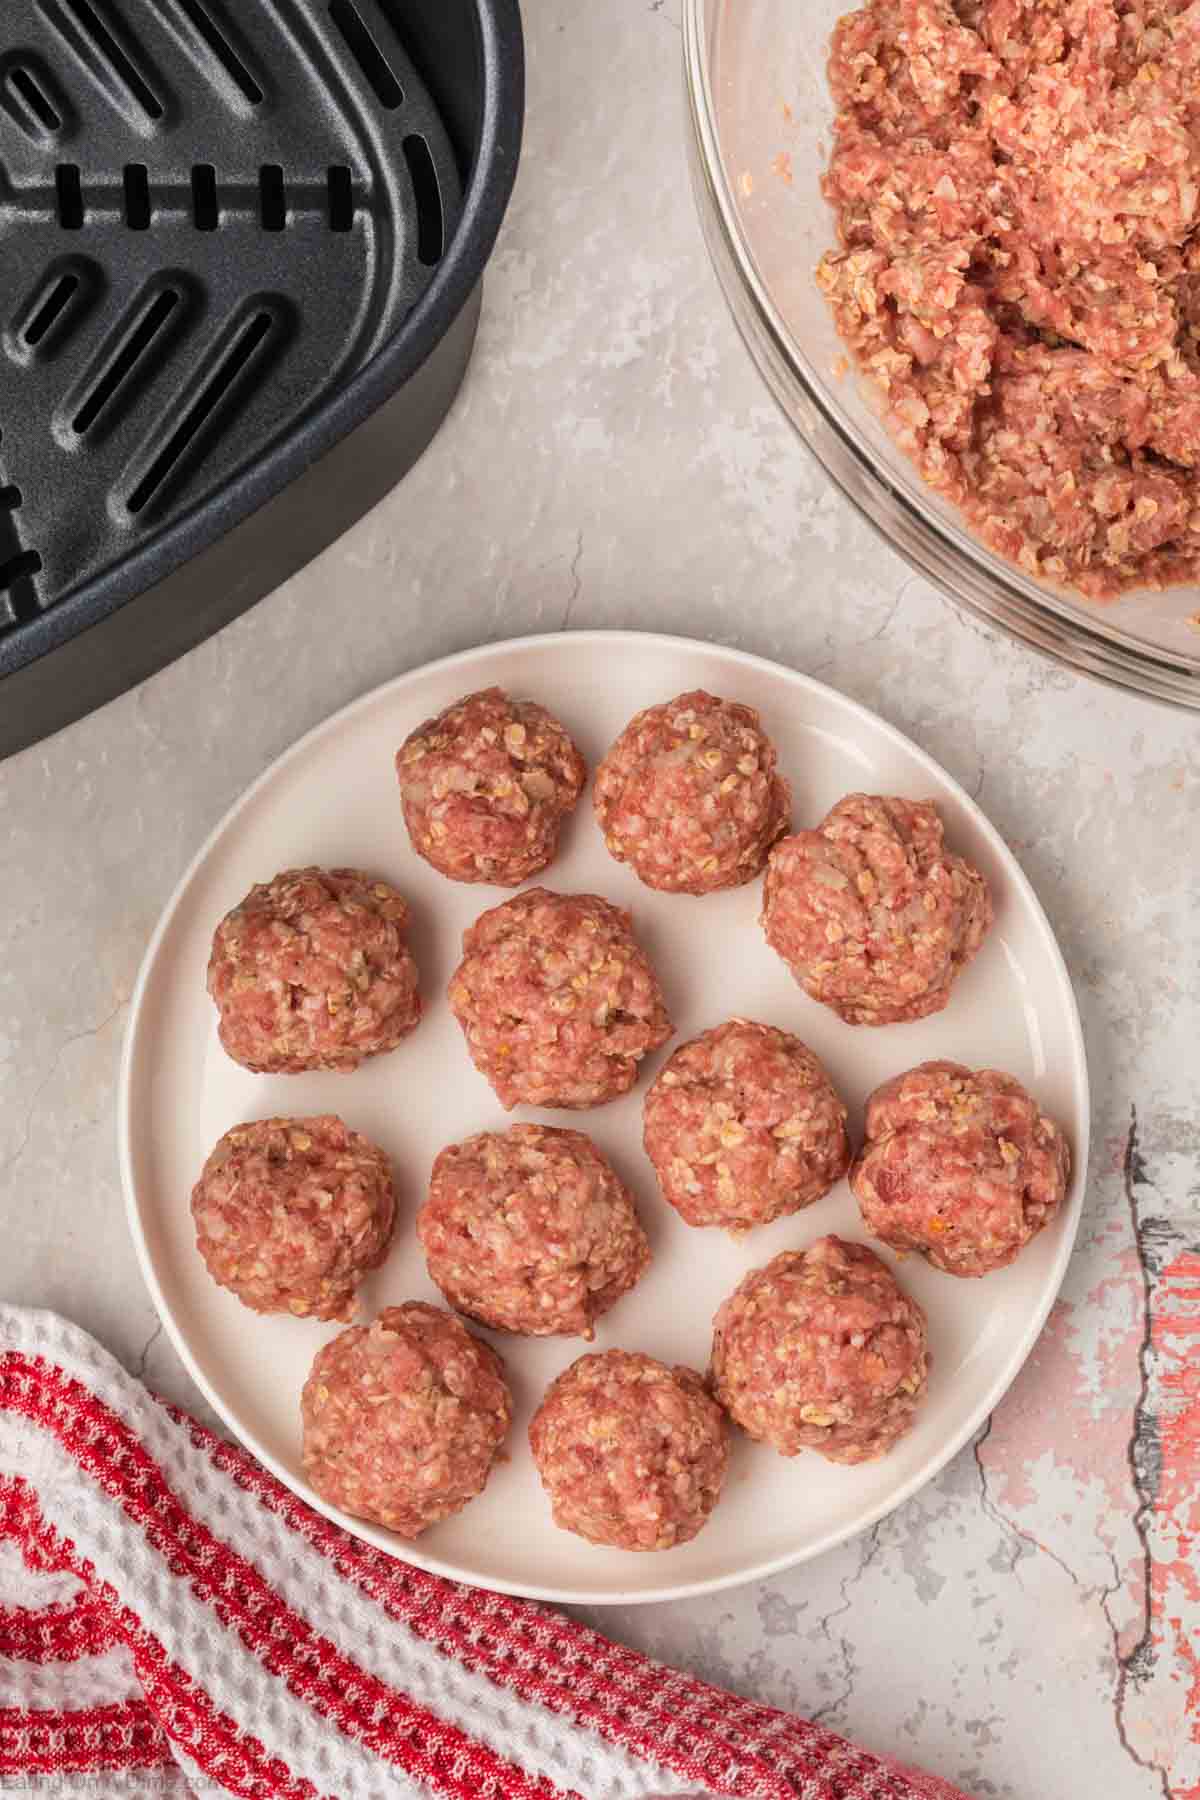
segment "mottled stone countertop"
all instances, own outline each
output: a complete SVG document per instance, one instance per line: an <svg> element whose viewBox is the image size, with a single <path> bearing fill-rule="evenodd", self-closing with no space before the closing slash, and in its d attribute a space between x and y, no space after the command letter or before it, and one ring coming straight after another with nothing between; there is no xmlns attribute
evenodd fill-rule
<svg viewBox="0 0 1200 1800"><path fill-rule="evenodd" d="M491 274L478 357L451 421L411 478L341 543L250 615L133 694L0 768L4 884L0 924L0 1296L59 1309L95 1332L161 1391L197 1403L157 1324L125 1230L114 1142L114 1090L130 993L150 929L187 859L237 794L282 748L334 709L394 673L487 639L546 629L645 626L741 646L822 676L912 734L976 795L1018 852L1056 927L1078 989L1094 1082L1093 1173L1078 1250L1044 1338L987 1429L928 1489L864 1538L794 1573L707 1600L596 1615L610 1633L748 1694L804 1712L958 1781L979 1800L1192 1800L1200 1793L1200 1360L1200 1105L1200 731L1196 722L1072 677L963 618L877 541L799 448L751 369L710 275L686 183L676 0L531 0L529 130L518 194Z"/></svg>

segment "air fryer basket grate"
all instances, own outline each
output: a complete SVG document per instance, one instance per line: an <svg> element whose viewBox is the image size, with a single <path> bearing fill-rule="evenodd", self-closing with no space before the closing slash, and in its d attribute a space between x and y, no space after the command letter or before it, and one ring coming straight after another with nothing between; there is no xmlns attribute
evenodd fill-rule
<svg viewBox="0 0 1200 1800"><path fill-rule="evenodd" d="M428 285L461 213L462 180L448 130L405 48L401 0L332 0L331 4L206 0L6 0L0 33L0 633L18 631L190 509L205 504L393 337Z"/></svg>

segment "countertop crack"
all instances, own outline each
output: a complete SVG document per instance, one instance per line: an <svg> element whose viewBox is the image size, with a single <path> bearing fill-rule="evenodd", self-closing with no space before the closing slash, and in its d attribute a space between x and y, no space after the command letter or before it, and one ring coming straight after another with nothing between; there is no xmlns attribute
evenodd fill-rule
<svg viewBox="0 0 1200 1800"><path fill-rule="evenodd" d="M1139 1390L1127 1452L1134 1488L1139 1500L1133 1523L1142 1550L1143 1620L1140 1636L1131 1648L1122 1652L1119 1628L1110 1603L1125 1587L1115 1555L1108 1551L1113 1577L1110 1583L1092 1586L1082 1581L1060 1555L1012 1520L1001 1508L992 1493L982 1450L992 1431L994 1414L974 1443L982 1507L987 1517L1012 1539L1015 1549L1010 1571L1015 1574L1026 1549L1049 1557L1085 1598L1097 1601L1111 1635L1117 1674L1112 1701L1115 1732L1122 1749L1136 1765L1154 1776L1165 1800L1174 1800L1168 1772L1137 1750L1128 1735L1124 1715L1128 1689L1150 1679L1154 1664L1151 1526L1161 1477L1162 1449L1157 1420L1150 1405L1153 1346L1152 1266L1156 1245L1155 1221L1145 1220L1139 1209L1135 1189L1148 1181L1139 1145L1137 1108L1132 1105L1123 1161L1124 1183L1142 1282L1142 1335L1139 1350Z"/></svg>
<svg viewBox="0 0 1200 1800"><path fill-rule="evenodd" d="M1019 1525L1002 1510L992 1495L986 1467L982 1457L982 1448L991 1435L995 1415L993 1414L975 1441L974 1455L980 1481L981 1503L986 1516L1002 1531L1014 1539L1014 1553L1009 1572L1015 1575L1026 1548L1031 1553L1044 1555L1065 1574L1073 1586L1083 1593L1099 1595L1103 1590L1084 1583L1066 1561L1049 1546Z"/></svg>
<svg viewBox="0 0 1200 1800"><path fill-rule="evenodd" d="M576 549L570 566L571 586L560 628L563 632L569 628L573 610L580 596L582 585L581 565L584 552L584 535L581 529L577 534Z"/></svg>
<svg viewBox="0 0 1200 1800"><path fill-rule="evenodd" d="M1105 1591L1104 1610L1112 1635L1118 1675L1113 1697L1114 1723L1119 1742L1133 1763L1157 1776L1165 1800L1173 1800L1168 1772L1144 1757L1129 1740L1125 1723L1125 1707L1129 1686L1150 1678L1154 1661L1152 1572L1153 1560L1149 1533L1162 1471L1162 1448L1157 1419L1150 1407L1151 1361L1153 1346L1153 1296L1148 1225L1140 1213L1135 1189L1147 1181L1146 1165L1140 1147L1137 1103L1132 1103L1122 1165L1124 1194L1127 1202L1142 1287L1142 1334L1138 1352L1139 1388L1127 1452L1132 1482L1139 1501L1132 1523L1142 1551L1142 1631L1134 1646L1122 1653L1119 1631L1107 1604L1122 1584L1114 1557L1114 1586Z"/></svg>
<svg viewBox="0 0 1200 1800"><path fill-rule="evenodd" d="M148 1358L163 1332L163 1324L160 1318L147 1339L138 1356L132 1373L140 1380L144 1380Z"/></svg>
<svg viewBox="0 0 1200 1800"><path fill-rule="evenodd" d="M882 639L894 623L907 593L918 578L914 576L904 580L894 597L881 623L861 641L860 648Z"/></svg>
<svg viewBox="0 0 1200 1800"><path fill-rule="evenodd" d="M55 1052L45 1075L35 1088L29 1102L24 1121L21 1141L0 1165L0 1179L6 1177L16 1168L28 1149L32 1136L34 1124L40 1103L58 1072L63 1058L73 1046L97 1037L111 1025L128 1004L122 1000L95 1026L71 1035L61 1043Z"/></svg>
<svg viewBox="0 0 1200 1800"><path fill-rule="evenodd" d="M835 1641L831 1627L834 1620L843 1616L851 1610L850 1590L859 1584L879 1553L881 1546L880 1536L882 1521L877 1521L863 1538L863 1550L857 1567L845 1576L840 1583L840 1603L817 1620L818 1629L832 1647ZM857 1676L857 1669L850 1640L838 1633L837 1644L842 1664L843 1689L822 1706L812 1711L810 1717L814 1723L822 1723L832 1714L838 1712L853 1695Z"/></svg>

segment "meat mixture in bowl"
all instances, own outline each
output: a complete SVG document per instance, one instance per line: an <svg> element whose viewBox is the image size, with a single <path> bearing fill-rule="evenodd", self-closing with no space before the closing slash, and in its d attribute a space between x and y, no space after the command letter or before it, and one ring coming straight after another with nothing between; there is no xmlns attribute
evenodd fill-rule
<svg viewBox="0 0 1200 1800"><path fill-rule="evenodd" d="M818 270L839 330L883 396L885 422L934 489L959 508L987 544L1035 577L1098 598L1200 578L1200 11L1178 0L870 0L841 20L834 35L829 75L838 112L825 192L835 210L840 243Z"/></svg>

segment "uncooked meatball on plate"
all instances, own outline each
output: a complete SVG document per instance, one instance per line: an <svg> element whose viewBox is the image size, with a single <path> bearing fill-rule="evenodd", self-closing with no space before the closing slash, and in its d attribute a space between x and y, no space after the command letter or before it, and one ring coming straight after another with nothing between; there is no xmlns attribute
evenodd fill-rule
<svg viewBox="0 0 1200 1800"><path fill-rule="evenodd" d="M871 1249L830 1235L803 1251L785 1251L745 1278L716 1314L710 1375L715 1394L742 1430L788 1457L810 1448L834 1463L856 1464L882 1457L909 1429L928 1382L926 1317Z"/></svg>
<svg viewBox="0 0 1200 1800"><path fill-rule="evenodd" d="M318 1352L302 1394L303 1468L313 1488L326 1502L353 1516L377 1522L409 1540L462 1509L481 1492L502 1450L513 1410L500 1357L450 1313L438 1307L412 1302L384 1310L370 1327L350 1327Z"/></svg>
<svg viewBox="0 0 1200 1800"><path fill-rule="evenodd" d="M736 1234L804 1208L822 1197L846 1174L851 1159L844 1106L819 1060L799 1038L769 1025L735 1018L676 1049L648 1092L644 1112L644 1144L666 1199L690 1226L721 1226Z"/></svg>
<svg viewBox="0 0 1200 1800"><path fill-rule="evenodd" d="M634 937L630 915L595 895L562 896L540 888L529 890L485 913L464 935L464 957L448 988L451 1007L465 1034L470 1055L507 1111L518 1105L584 1110L618 1098L634 1085L641 1060L670 1037L672 1029L658 981Z"/></svg>
<svg viewBox="0 0 1200 1800"><path fill-rule="evenodd" d="M631 1551L665 1550L690 1541L704 1527L719 1499L729 1460L728 1434L724 1416L695 1370L665 1365L644 1354L613 1350L582 1356L554 1381L530 1424L529 1437L538 1473L551 1502L555 1524L593 1543Z"/></svg>
<svg viewBox="0 0 1200 1800"><path fill-rule="evenodd" d="M392 1050L417 1026L421 1016L417 969L405 937L410 909L395 888L357 870L308 868L286 872L257 887L216 928L208 971L208 991L219 1012L219 1038L229 1057L254 1073L290 1074L317 1071L351 1072L365 1059Z"/></svg>
<svg viewBox="0 0 1200 1800"><path fill-rule="evenodd" d="M954 982L979 949L992 922L992 903L985 881L975 868L945 847L943 822L932 802L856 794L840 800L817 828L783 840L772 852L766 878L762 920L768 941L811 997L833 1009L846 1023L873 1025L920 1020L944 1009Z"/></svg>
<svg viewBox="0 0 1200 1800"><path fill-rule="evenodd" d="M199 1250L213 1278L254 1311L342 1322L353 1316L357 1288L365 1275L379 1266L388 1252L395 1220L396 1198L390 1166L382 1151L334 1115L309 1118L272 1118L237 1126L223 1136L208 1158L190 1199Z"/></svg>
<svg viewBox="0 0 1200 1800"><path fill-rule="evenodd" d="M650 1262L649 1244L638 1219L632 1195L593 1143L579 1131L520 1123L505 1132L484 1132L442 1151L434 1165L428 1197L418 1216L417 1229L432 1279L453 1307L491 1328L529 1336L572 1335L593 1338L595 1321L638 1281Z"/></svg>
<svg viewBox="0 0 1200 1800"><path fill-rule="evenodd" d="M575 809L587 776L585 761L564 727L543 707L531 701L513 701L498 687L465 697L416 729L398 752L396 762L406 822L414 849L438 871L456 881L514 887L546 869L556 856L563 821Z"/></svg>
<svg viewBox="0 0 1200 1800"><path fill-rule="evenodd" d="M851 1183L868 1230L901 1254L914 1249L947 1274L975 1278L1004 1267L1055 1217L1065 1197L1070 1175L1070 1152L1064 1134L1015 1078L995 1070L974 1071L953 1062L928 1062L883 1084L869 1099L866 1111L866 1143L853 1168Z"/></svg>
<svg viewBox="0 0 1200 1800"><path fill-rule="evenodd" d="M653 889L700 896L749 882L762 872L770 846L789 829L790 789L776 771L776 751L752 708L697 690L639 713L616 740L597 771L594 805L610 853Z"/></svg>

